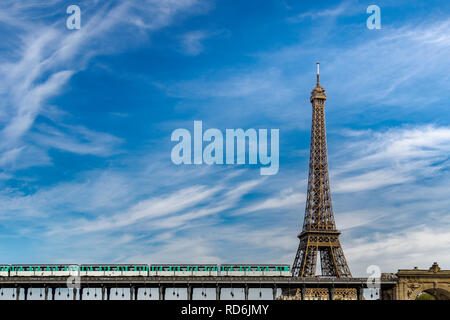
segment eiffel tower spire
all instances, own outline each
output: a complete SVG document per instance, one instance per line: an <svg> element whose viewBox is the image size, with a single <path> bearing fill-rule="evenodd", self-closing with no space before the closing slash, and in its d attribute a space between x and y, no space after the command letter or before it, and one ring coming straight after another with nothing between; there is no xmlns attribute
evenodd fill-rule
<svg viewBox="0 0 450 320"><path fill-rule="evenodd" d="M302 232L298 236L300 242L292 269L293 276L306 277L312 277L316 275L317 255L320 254L322 276L341 277L351 277L351 273L346 261L339 239L340 232L336 229L333 210L329 180L324 106L326 98L325 89L320 86L319 77L319 63L317 63L317 83L312 92L310 100L312 104L312 120L310 154L308 185L306 207Z"/></svg>

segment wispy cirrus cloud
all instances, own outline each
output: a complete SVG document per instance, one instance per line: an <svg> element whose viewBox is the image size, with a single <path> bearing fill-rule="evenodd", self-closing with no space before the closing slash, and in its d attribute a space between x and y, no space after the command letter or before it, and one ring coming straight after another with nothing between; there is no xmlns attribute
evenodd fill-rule
<svg viewBox="0 0 450 320"><path fill-rule="evenodd" d="M181 40L182 52L187 55L194 56L201 54L205 49L204 42L209 39L220 36L224 36L229 34L229 32L224 30L193 30L195 31L190 31L182 35Z"/></svg>
<svg viewBox="0 0 450 320"><path fill-rule="evenodd" d="M340 151L340 160L342 164L332 171L334 183L334 192L354 192L366 190L371 190L391 185L401 184L416 181L426 177L433 177L450 166L449 158L450 150L450 128L431 125L390 129L384 132L376 132L364 131L357 135L357 141L348 144L346 148ZM352 154L354 159L348 160L348 154Z"/></svg>
<svg viewBox="0 0 450 320"><path fill-rule="evenodd" d="M315 19L320 18L332 18L343 15L351 15L361 11L359 9L354 1L343 1L345 2L338 3L335 7L331 8L327 8L322 10L313 10L309 11L287 18L287 21L293 23L298 23L307 18Z"/></svg>
<svg viewBox="0 0 450 320"><path fill-rule="evenodd" d="M119 146L123 140L110 134L93 131L83 126L61 125L59 128L41 124L36 126L36 130L30 134L30 139L36 142L36 144L45 148L52 148L77 154L86 155L107 156L121 152L120 151Z"/></svg>
<svg viewBox="0 0 450 320"><path fill-rule="evenodd" d="M406 229L389 235L376 233L363 238L355 239L348 243L346 250L346 254L352 264L359 267L353 272L365 273L365 268L371 264L380 266L382 272L394 272L398 269L410 269L415 266L424 269L429 268L433 262L439 260L439 264L443 266L450 264L450 256L446 253L450 252L450 235L447 229L442 227L421 225Z"/></svg>
<svg viewBox="0 0 450 320"><path fill-rule="evenodd" d="M5 33L15 34L15 42L5 42L3 50L8 52L0 62L0 93L1 101L0 134L1 140L0 149L3 159L8 158L17 162L22 161L18 166L22 167L30 163L18 154L11 158L12 153L22 149L33 150L37 149L28 147L29 142L24 138L30 131L39 115L46 115L47 102L52 98L62 93L72 76L83 69L90 60L97 55L116 52L126 45L111 38L112 32L122 35L128 33L134 34L134 39L144 38L150 33L170 25L175 17L202 12L208 8L203 2L195 0L145 1L130 1L126 2L114 1L107 3L84 1L78 4L83 8L89 8L93 14L83 16L81 30L69 31L65 29L64 18L58 11L63 9L63 1L55 1L44 3L33 1L23 4L8 0L2 2L0 20ZM34 134L34 141L41 139L40 143L48 148L55 147L69 152L105 155L111 153L99 150L83 150L76 145L83 145L82 139L89 135L88 140L96 134L96 139L110 139L109 143L116 138L103 133L96 133L92 130L78 126L78 131L84 131L73 136L73 126L65 126L70 130L54 135ZM67 135L62 143L62 134ZM133 29L137 30L141 33L133 33ZM39 160L32 165L40 165Z"/></svg>

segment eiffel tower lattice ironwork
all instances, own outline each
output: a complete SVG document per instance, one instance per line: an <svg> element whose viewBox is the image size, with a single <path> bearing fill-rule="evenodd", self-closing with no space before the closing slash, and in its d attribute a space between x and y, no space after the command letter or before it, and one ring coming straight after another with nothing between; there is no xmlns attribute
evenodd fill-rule
<svg viewBox="0 0 450 320"><path fill-rule="evenodd" d="M340 232L336 228L333 211L329 179L324 105L327 98L324 88L320 86L319 77L319 63L317 63L317 83L312 92L310 100L312 104L312 120L310 154L308 185L307 197L303 229L298 236L300 242L292 269L293 276L304 277L312 277L316 275L317 257L320 253L321 274L325 276L338 277L351 277L351 273L346 261L339 239Z"/></svg>

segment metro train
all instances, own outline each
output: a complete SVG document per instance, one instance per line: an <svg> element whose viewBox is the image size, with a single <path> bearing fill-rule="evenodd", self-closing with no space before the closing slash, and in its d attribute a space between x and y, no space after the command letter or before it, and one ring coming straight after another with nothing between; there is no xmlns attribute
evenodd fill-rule
<svg viewBox="0 0 450 320"><path fill-rule="evenodd" d="M290 265L283 265L267 264L263 265L251 264L244 265L238 264L226 264L222 265L206 264L154 264L150 265L140 264L83 264L79 265L75 264L51 264L47 265L35 264L27 265L0 265L0 277L29 276L37 277L54 276L100 276L143 276L147 277L156 276L255 276L291 276Z"/></svg>

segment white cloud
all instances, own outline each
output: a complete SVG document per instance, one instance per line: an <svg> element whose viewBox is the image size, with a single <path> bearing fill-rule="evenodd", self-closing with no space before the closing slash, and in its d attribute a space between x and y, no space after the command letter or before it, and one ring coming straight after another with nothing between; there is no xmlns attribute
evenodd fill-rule
<svg viewBox="0 0 450 320"><path fill-rule="evenodd" d="M124 47L123 42L115 41L116 37L111 37L113 31L117 33L131 33L134 38L130 38L130 43L137 37L144 37L149 33L165 27L174 22L174 18L184 14L199 13L207 9L200 0L180 0L158 1L152 0L102 3L86 1L79 5L83 8L89 8L92 14L86 15L82 12L82 29L71 32L65 29L64 24L47 22L44 15L39 19L44 8L47 13L61 10L61 6L51 7L56 1L41 3L33 1L24 5L8 0L2 2L0 19L15 32L13 33L4 32L5 37L14 37L14 43L10 44L10 54L0 61L0 126L0 156L5 152L10 154L30 142L25 139L39 115L49 114L45 111L48 99L61 93L64 87L75 73L83 69L88 61L95 55L112 53ZM101 155L106 155L111 153L98 146L93 148L74 139L51 136L34 134L34 139L40 139L41 146L54 147L70 152ZM115 138L107 134L97 133L79 126L76 130L80 131L77 139L85 137L99 139L110 145ZM64 15L59 14L60 20L65 19ZM69 130L65 135L74 133ZM25 162L17 165L23 167ZM140 33L133 31L137 28Z"/></svg>
<svg viewBox="0 0 450 320"><path fill-rule="evenodd" d="M450 234L448 231L448 226L417 226L417 227L405 229L398 232L387 234L373 234L363 238L355 239L346 243L345 252L350 264L356 267L354 273L364 274L366 267L372 264L379 265L383 272L394 272L398 269L410 269L416 266L423 269L429 268L434 261L440 262L441 268L448 269L450 265Z"/></svg>
<svg viewBox="0 0 450 320"><path fill-rule="evenodd" d="M299 14L296 16L288 18L287 21L294 23L297 23L302 21L306 18L316 19L325 17L326 18L331 18L340 16L344 15L351 15L358 11L357 10L358 6L350 1L345 1L340 3L335 7L317 11L317 10L313 11L309 11Z"/></svg>
<svg viewBox="0 0 450 320"><path fill-rule="evenodd" d="M333 191L337 193L353 192L377 189L382 187L416 181L425 177L431 177L449 166L448 157L450 150L450 127L423 126L396 128L381 132L370 132L364 131L356 136L356 142L350 143L338 152L336 169L332 170ZM347 156L352 153L352 157Z"/></svg>
<svg viewBox="0 0 450 320"><path fill-rule="evenodd" d="M31 134L30 139L34 140L36 144L48 148L53 148L78 154L86 155L87 154L101 156L108 156L120 152L118 148L122 140L112 135L106 133L96 132L79 125L78 126L62 125L61 127L65 129L65 131L58 130L56 127L51 127L47 125L37 125L37 130Z"/></svg>
<svg viewBox="0 0 450 320"><path fill-rule="evenodd" d="M261 198L256 204L251 204L238 210L237 210L236 214L242 214L254 212L262 212L266 210L283 209L283 210L297 208L300 212L302 206L306 200L306 196L303 190L289 188L284 190L274 197L270 197L262 201L261 202Z"/></svg>
<svg viewBox="0 0 450 320"><path fill-rule="evenodd" d="M207 31L198 30L196 31L189 32L184 35L182 40L182 44L185 54L194 56L200 54L204 49L203 44L202 42L210 36Z"/></svg>

